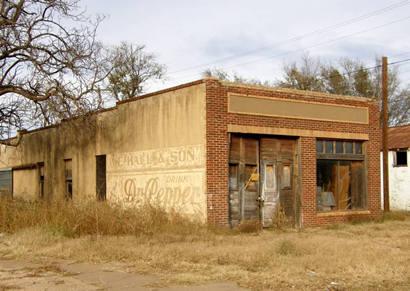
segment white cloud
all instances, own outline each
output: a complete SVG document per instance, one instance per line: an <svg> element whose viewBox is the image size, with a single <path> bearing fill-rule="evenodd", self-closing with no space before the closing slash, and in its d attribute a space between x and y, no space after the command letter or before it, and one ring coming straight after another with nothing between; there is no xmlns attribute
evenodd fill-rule
<svg viewBox="0 0 410 291"><path fill-rule="evenodd" d="M399 54L410 50L410 36L407 29L410 25L410 20L386 26L316 47L317 44L385 24L410 15L410 4L350 25L346 25L318 34L287 43L283 41L371 12L401 1L366 0L362 1L349 0L327 1L312 0L308 1L263 1L227 0L223 1L207 0L188 1L184 0L164 1L154 0L134 1L130 0L116 1L87 0L86 4L89 13L110 14L100 27L99 36L104 42L112 44L125 40L146 45L148 50L157 54L160 62L166 64L169 72L173 72L207 63L211 63L224 57L241 56L236 58L218 62L214 66L234 71L249 78L272 79L280 76L283 63L297 60L303 53L303 48L310 47L309 51L312 56L320 56L325 59L338 59L342 57L359 58L373 65L374 56ZM172 74L163 85L153 84L152 89L173 85L199 78L199 74L203 67ZM240 55L253 50L253 54ZM250 61L255 61L245 65L238 65Z"/></svg>

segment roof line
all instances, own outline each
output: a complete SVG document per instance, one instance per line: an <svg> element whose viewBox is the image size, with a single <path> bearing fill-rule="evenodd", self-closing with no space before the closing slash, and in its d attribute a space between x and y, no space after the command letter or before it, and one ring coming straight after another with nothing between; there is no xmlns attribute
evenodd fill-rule
<svg viewBox="0 0 410 291"><path fill-rule="evenodd" d="M135 101L138 100L147 98L153 96L169 92L188 87L204 83L207 79L207 78L203 79L200 79L192 82L186 83L168 88L138 96L133 97L125 100L117 101L117 105Z"/></svg>
<svg viewBox="0 0 410 291"><path fill-rule="evenodd" d="M307 96L314 97L324 97L337 99L352 100L364 102L371 102L378 101L378 98L346 95L335 94L315 91L303 90L296 89L290 88L284 88L267 86L233 82L225 81L220 81L221 84L227 86L233 86L254 89L264 90L281 93L290 93Z"/></svg>

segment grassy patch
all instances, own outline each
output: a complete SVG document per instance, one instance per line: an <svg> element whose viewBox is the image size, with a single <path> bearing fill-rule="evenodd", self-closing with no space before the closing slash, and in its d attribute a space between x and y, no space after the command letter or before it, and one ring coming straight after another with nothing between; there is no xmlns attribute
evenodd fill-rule
<svg viewBox="0 0 410 291"><path fill-rule="evenodd" d="M408 211L391 211L389 212L384 212L381 217L375 219L374 221L377 222L381 223L387 221L404 221L409 218L410 218L410 212Z"/></svg>
<svg viewBox="0 0 410 291"><path fill-rule="evenodd" d="M57 205L28 203L17 201L15 205L9 204L8 214L0 213L0 232L10 233L0 238L0 255L28 260L53 260L57 258L94 263L110 263L124 265L124 271L160 275L164 280L164 284L198 284L219 281L232 281L241 286L257 290L282 289L312 290L335 288L330 282L337 282L337 288L346 290L391 289L408 290L410 285L410 272L408 265L410 258L410 217L406 214L390 214L382 220L359 224L338 224L320 228L309 228L299 232L286 229L282 231L265 231L255 222L244 223L233 231L217 228L211 228L197 222L190 221L174 213L166 213L160 209L148 206L144 209L125 209L105 203L73 204Z"/></svg>
<svg viewBox="0 0 410 291"><path fill-rule="evenodd" d="M3 197L0 200L0 232L11 233L30 227L35 227L40 226L56 235L67 237L78 237L84 235L152 235L160 233L170 233L180 235L188 235L192 233L198 234L207 232L207 228L200 222L189 220L174 212L167 213L163 209L150 205L145 205L138 207L124 208L120 205L105 203L94 201L82 201L78 202L68 201L54 201L50 202L38 201L33 202Z"/></svg>
<svg viewBox="0 0 410 291"><path fill-rule="evenodd" d="M255 220L252 220L248 221L243 221L238 225L233 228L233 231L237 233L257 233L261 231L262 229L261 223L259 221Z"/></svg>
<svg viewBox="0 0 410 291"><path fill-rule="evenodd" d="M294 255L298 255L302 254L298 251L295 244L291 241L287 240L284 240L280 242L277 249L277 253L280 255L285 256Z"/></svg>

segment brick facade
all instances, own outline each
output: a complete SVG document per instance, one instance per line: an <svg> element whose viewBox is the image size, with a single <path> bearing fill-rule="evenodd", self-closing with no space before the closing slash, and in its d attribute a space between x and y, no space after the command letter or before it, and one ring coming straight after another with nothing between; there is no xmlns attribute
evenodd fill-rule
<svg viewBox="0 0 410 291"><path fill-rule="evenodd" d="M351 97L335 96L326 94L293 90L278 90L255 86L246 86L239 84L220 82L218 79L205 79L206 85L206 144L207 160L206 164L207 170L207 212L208 222L212 224L229 225L229 203L228 172L229 138L228 125L237 125L270 128L293 129L364 134L369 135L369 140L365 142L367 182L367 208L363 211L352 211L321 213L316 212L316 151L315 146L316 138L303 136L298 138L299 147L301 151L300 155L301 185L301 219L303 226L316 226L377 216L381 214L380 201L380 186L379 151L380 147L379 106L377 101L364 98L362 102L359 98ZM369 124L361 124L275 117L228 113L228 93L266 97L299 100L310 102L353 106L368 107L369 111Z"/></svg>

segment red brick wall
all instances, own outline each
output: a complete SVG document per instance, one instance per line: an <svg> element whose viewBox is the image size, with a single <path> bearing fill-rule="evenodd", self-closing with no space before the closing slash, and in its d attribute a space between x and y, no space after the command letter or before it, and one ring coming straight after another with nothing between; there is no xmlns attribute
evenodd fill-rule
<svg viewBox="0 0 410 291"><path fill-rule="evenodd" d="M312 226L321 225L380 215L380 183L379 154L380 144L379 107L377 103L370 103L363 101L303 95L299 93L274 92L260 88L245 88L234 84L226 85L214 79L206 79L206 112L207 126L206 130L207 144L207 190L208 222L227 226L229 222L228 155L229 149L229 135L227 131L227 124L281 128L359 133L369 134L369 142L367 142L367 169L368 209L371 214L318 216L316 212L316 162L315 137L299 137L302 151L301 155L302 205L302 221L304 226ZM227 102L228 92L268 97L281 98L357 106L369 106L369 125L337 122L319 121L272 117L228 113Z"/></svg>

